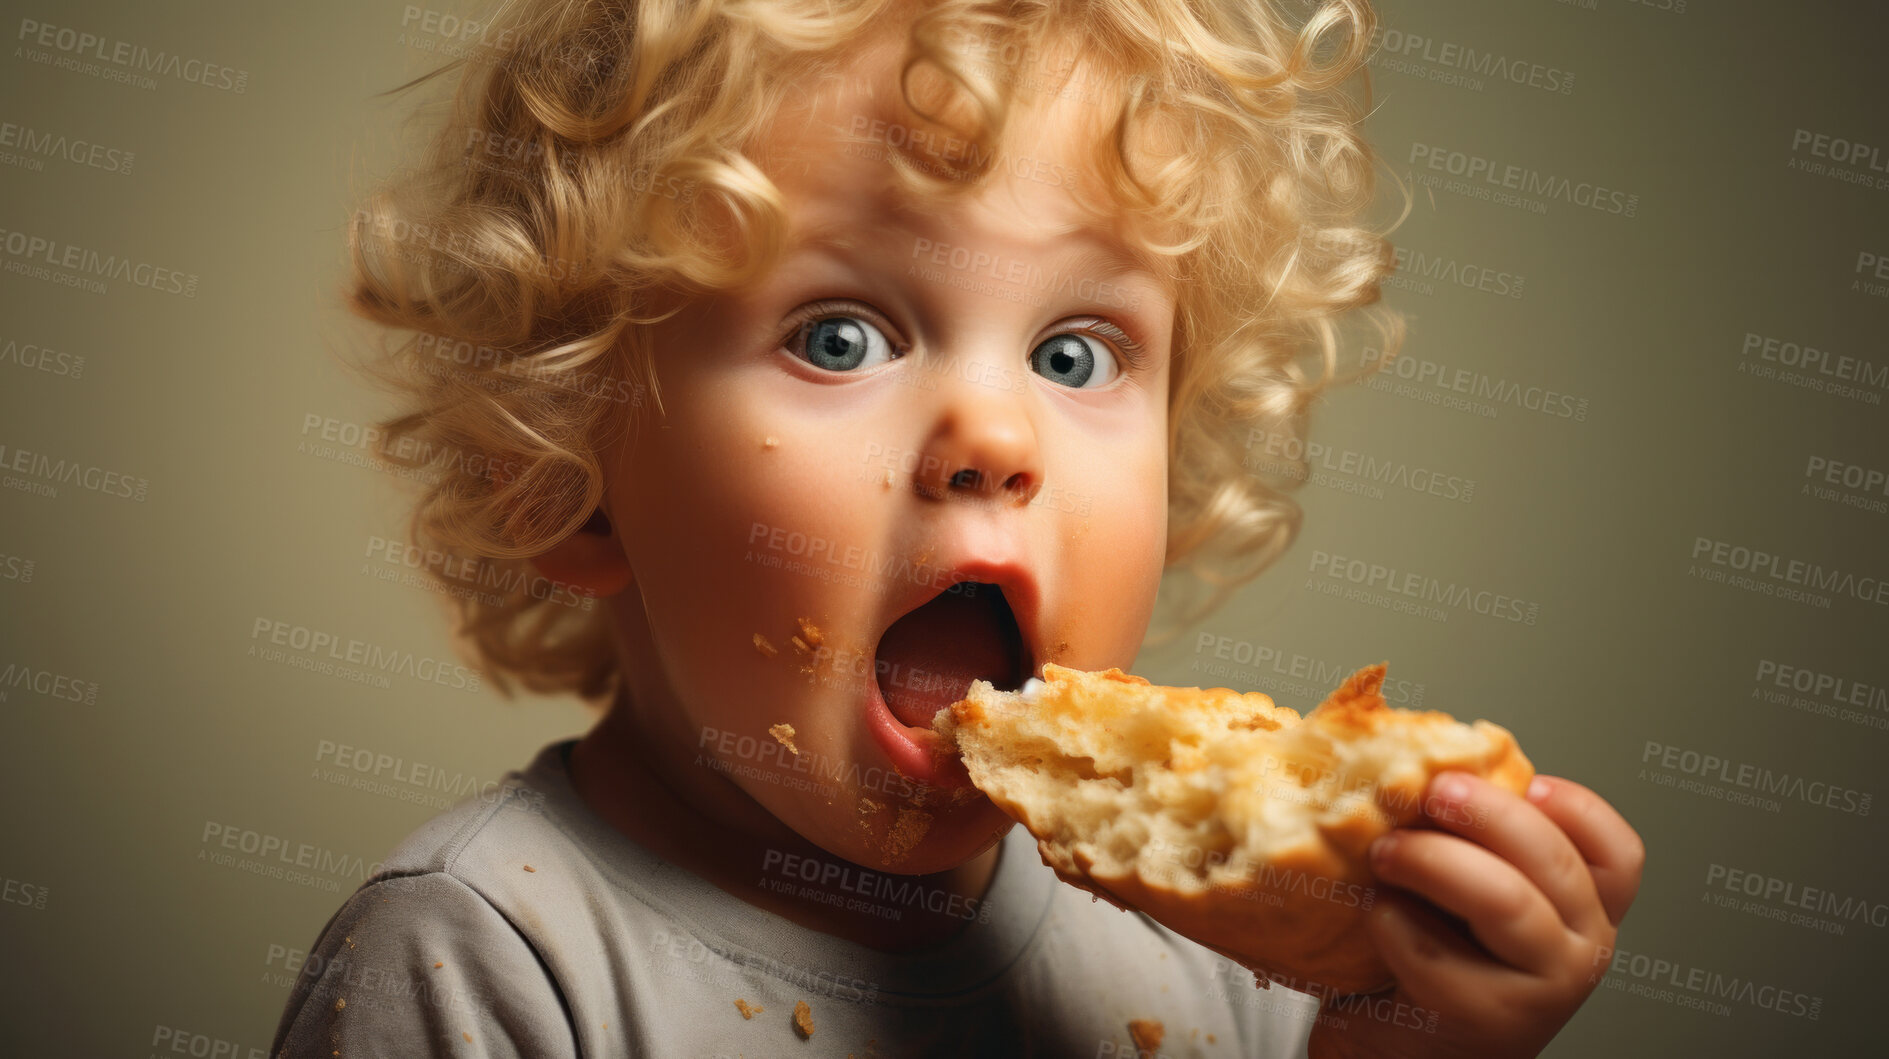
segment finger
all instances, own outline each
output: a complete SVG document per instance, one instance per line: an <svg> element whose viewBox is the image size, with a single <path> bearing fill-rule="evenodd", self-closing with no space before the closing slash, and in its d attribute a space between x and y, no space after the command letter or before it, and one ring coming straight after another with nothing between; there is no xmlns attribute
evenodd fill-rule
<svg viewBox="0 0 1889 1059"><path fill-rule="evenodd" d="M1566 948L1569 931L1555 907L1522 872L1490 851L1458 837L1430 830L1400 829L1385 835L1371 846L1372 867L1380 880L1410 891L1463 920L1473 934L1491 954L1509 965L1530 972L1540 972L1551 966Z"/></svg>
<svg viewBox="0 0 1889 1059"><path fill-rule="evenodd" d="M1480 777L1457 771L1445 771L1434 778L1424 807L1428 818L1444 829L1481 845L1525 875L1543 893L1566 925L1585 935L1599 930L1605 913L1590 867L1570 837L1545 813L1519 796Z"/></svg>
<svg viewBox="0 0 1889 1059"><path fill-rule="evenodd" d="M1645 858L1645 845L1635 830L1609 803L1587 787L1563 778L1538 774L1528 792L1528 800L1559 827L1589 866L1610 924L1617 927L1636 896L1641 881Z"/></svg>
<svg viewBox="0 0 1889 1059"><path fill-rule="evenodd" d="M1414 1003L1431 1011L1456 1012L1470 1009L1495 992L1506 993L1519 973L1498 963L1477 948L1440 915L1414 899L1400 894L1384 894L1369 916L1368 929L1379 953L1398 982L1398 989Z"/></svg>

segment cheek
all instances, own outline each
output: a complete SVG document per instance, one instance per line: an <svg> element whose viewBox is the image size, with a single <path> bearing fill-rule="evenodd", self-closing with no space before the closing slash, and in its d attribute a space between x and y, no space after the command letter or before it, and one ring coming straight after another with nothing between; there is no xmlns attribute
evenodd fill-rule
<svg viewBox="0 0 1889 1059"><path fill-rule="evenodd" d="M866 481L861 426L843 417L796 416L737 387L666 385L667 422L645 428L618 473L612 505L648 616L650 636L672 686L687 702L741 702L760 710L794 688L799 659L790 645L801 618L832 632L833 649L849 649L870 603L861 559L881 536L889 493ZM755 647L756 633L779 652L771 658Z"/></svg>
<svg viewBox="0 0 1889 1059"><path fill-rule="evenodd" d="M1165 563L1167 540L1167 466L1165 449L1157 436L1151 443L1110 449L1105 460L1086 462L1084 474L1067 484L1068 494L1053 501L1075 512L1061 516L1060 579L1070 607L1060 608L1065 615L1082 615L1082 627L1058 633L1076 632L1103 652L1094 658L1119 658L1125 667L1137 652L1151 616ZM1090 514L1085 520L1080 513L1086 507Z"/></svg>

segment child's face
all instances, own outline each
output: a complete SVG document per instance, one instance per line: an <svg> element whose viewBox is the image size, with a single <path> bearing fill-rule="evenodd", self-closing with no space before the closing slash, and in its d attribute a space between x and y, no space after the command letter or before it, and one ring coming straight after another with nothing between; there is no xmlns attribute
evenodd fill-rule
<svg viewBox="0 0 1889 1059"><path fill-rule="evenodd" d="M955 700L975 675L1012 688L1047 660L1085 669L1132 665L1152 611L1166 547L1166 416L1174 295L1161 277L1095 262L1097 250L1125 258L1121 222L1088 233L1068 183L1100 189L1082 158L1101 114L1075 96L1017 116L990 183L966 198L902 209L882 150L922 124L899 103L894 50L878 50L849 83L775 124L756 156L785 195L793 240L818 232L848 246L792 244L779 267L752 289L693 300L654 333L665 415L649 412L608 463L607 507L635 580L616 601L631 700L645 717L661 717L665 759L698 763L684 782L733 783L804 838L857 863L919 874L957 865L986 847L1010 822L963 781L962 765L929 753L936 740L909 699ZM995 583L1021 632L1020 659L1005 642ZM1115 327L1142 346L1141 364L1119 353ZM791 724L797 757L768 733ZM987 586L944 592L959 580Z"/></svg>

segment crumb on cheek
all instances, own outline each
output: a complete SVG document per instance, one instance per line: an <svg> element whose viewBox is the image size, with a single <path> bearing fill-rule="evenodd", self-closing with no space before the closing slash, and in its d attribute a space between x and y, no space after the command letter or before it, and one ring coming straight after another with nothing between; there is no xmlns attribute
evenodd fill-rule
<svg viewBox="0 0 1889 1059"><path fill-rule="evenodd" d="M770 735L778 742L796 756L800 753L794 741L796 732L792 724L783 722L772 725L768 730Z"/></svg>
<svg viewBox="0 0 1889 1059"><path fill-rule="evenodd" d="M797 618L797 623L802 638L808 643L816 647L824 642L824 634L820 628L812 623L806 618Z"/></svg>

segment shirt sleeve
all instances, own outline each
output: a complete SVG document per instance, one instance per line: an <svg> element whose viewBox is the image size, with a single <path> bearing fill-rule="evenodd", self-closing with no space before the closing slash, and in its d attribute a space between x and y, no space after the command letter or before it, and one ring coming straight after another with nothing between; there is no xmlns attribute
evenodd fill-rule
<svg viewBox="0 0 1889 1059"><path fill-rule="evenodd" d="M278 1026L270 1054L281 1059L349 1057L483 1057L577 1056L577 1047L564 1002L554 980L527 940L481 895L451 875L435 872L382 879L358 890L329 921L306 960Z"/></svg>

